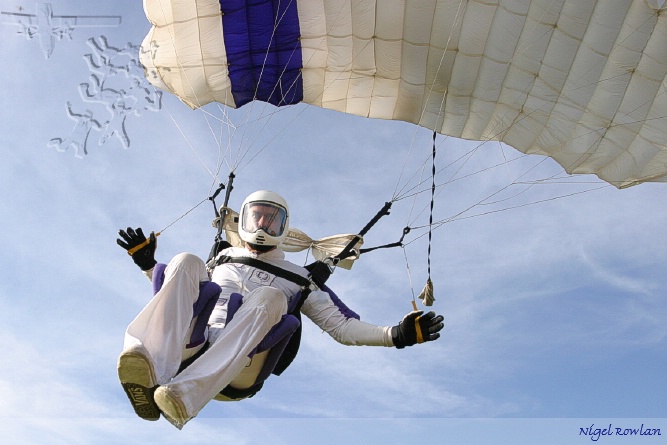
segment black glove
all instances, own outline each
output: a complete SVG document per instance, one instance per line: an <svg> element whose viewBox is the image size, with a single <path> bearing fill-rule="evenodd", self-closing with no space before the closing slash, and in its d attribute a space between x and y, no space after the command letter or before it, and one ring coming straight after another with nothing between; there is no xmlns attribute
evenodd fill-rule
<svg viewBox="0 0 667 445"><path fill-rule="evenodd" d="M405 316L399 325L392 327L392 339L395 346L399 349L419 343L436 340L440 337L439 331L444 327L443 321L444 317L431 311L423 315L423 311L413 311Z"/></svg>
<svg viewBox="0 0 667 445"><path fill-rule="evenodd" d="M147 244L131 254L133 261L144 271L149 270L154 267L157 262L154 257L155 251L157 247L157 240L154 232L151 232L150 237ZM146 242L147 240L141 228L137 228L136 232L132 228L128 227L125 231L119 229L119 234L123 239L117 239L117 244L129 252L132 249Z"/></svg>

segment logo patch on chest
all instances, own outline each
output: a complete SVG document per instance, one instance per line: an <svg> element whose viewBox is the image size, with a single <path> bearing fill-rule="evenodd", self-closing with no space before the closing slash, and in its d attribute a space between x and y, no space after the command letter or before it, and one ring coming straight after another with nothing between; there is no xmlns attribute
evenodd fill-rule
<svg viewBox="0 0 667 445"><path fill-rule="evenodd" d="M267 272L261 270L255 269L248 281L258 284L267 286L271 284L275 278L275 276Z"/></svg>

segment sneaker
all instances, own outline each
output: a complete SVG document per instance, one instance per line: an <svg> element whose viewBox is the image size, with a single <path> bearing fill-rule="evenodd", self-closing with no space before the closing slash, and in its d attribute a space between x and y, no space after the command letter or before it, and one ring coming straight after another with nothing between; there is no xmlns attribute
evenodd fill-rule
<svg viewBox="0 0 667 445"><path fill-rule="evenodd" d="M177 396L165 386L159 386L155 392L154 397L156 403L162 413L167 420L180 430L192 417L187 414L185 406Z"/></svg>
<svg viewBox="0 0 667 445"><path fill-rule="evenodd" d="M118 374L121 384L127 395L137 415L146 420L155 421L160 418L160 412L154 400L154 395L157 385L154 371L146 350L141 346L137 346L122 352L118 360Z"/></svg>

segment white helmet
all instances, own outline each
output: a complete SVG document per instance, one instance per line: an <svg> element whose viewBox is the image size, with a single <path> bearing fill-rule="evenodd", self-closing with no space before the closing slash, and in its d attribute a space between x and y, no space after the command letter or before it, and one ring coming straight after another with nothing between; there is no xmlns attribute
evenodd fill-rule
<svg viewBox="0 0 667 445"><path fill-rule="evenodd" d="M260 190L249 195L244 201L241 208L238 231L240 238L244 241L255 246L277 246L283 242L286 238L289 227L289 210L286 201L277 193L265 190Z"/></svg>

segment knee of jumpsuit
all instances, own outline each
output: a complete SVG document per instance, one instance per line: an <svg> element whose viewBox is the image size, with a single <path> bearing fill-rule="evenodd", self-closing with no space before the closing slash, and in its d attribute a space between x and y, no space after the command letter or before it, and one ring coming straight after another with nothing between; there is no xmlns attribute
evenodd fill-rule
<svg viewBox="0 0 667 445"><path fill-rule="evenodd" d="M263 286L252 291L243 297L243 303L241 308L246 307L246 308L255 307L264 308L269 318L271 326L277 323L281 320L282 316L286 314L288 309L286 296L283 292L276 288L268 286Z"/></svg>
<svg viewBox="0 0 667 445"><path fill-rule="evenodd" d="M204 261L196 255L185 252L174 256L165 269L165 282L178 274L183 273L194 281L198 286L200 282L209 281L209 278Z"/></svg>

